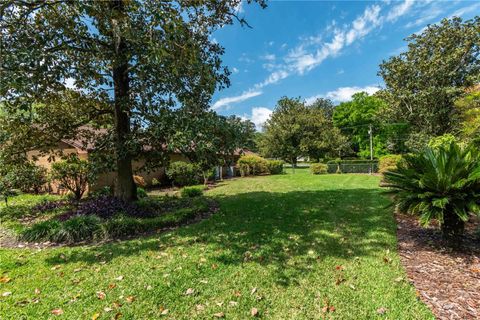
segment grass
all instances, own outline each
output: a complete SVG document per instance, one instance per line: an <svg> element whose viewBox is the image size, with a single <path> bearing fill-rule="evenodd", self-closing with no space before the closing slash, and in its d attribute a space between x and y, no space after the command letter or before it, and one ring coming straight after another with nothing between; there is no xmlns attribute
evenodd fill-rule
<svg viewBox="0 0 480 320"><path fill-rule="evenodd" d="M122 319L212 319L215 314L230 319L249 319L252 308L257 308L261 317L267 319L433 319L432 313L417 298L413 287L407 282L396 251L395 223L390 209L385 208L389 201L380 194L378 177L363 175L310 175L307 170L297 169L295 174L246 178L225 182L206 194L219 200L221 210L207 220L152 237L94 246L72 247L38 250L1 249L0 266L4 283L0 283L0 319L30 319L47 318L70 319L110 319L120 315ZM61 309L64 314L53 316L52 309ZM381 307L386 311L383 315L377 312ZM2 298L3 292L12 293Z"/></svg>

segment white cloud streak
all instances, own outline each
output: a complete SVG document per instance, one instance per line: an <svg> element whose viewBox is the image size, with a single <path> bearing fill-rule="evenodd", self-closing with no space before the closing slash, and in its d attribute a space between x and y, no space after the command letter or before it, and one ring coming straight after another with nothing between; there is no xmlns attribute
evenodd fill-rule
<svg viewBox="0 0 480 320"><path fill-rule="evenodd" d="M262 91L258 90L254 91L251 90L243 92L241 95L230 97L228 97L222 98L218 100L212 105L212 109L215 110L228 106L233 103L238 103L249 99L258 96L262 94Z"/></svg>
<svg viewBox="0 0 480 320"><path fill-rule="evenodd" d="M406 0L401 3L393 7L388 14L386 18L387 21L391 21L391 22L395 21L400 17L406 14L412 8L414 4L414 0Z"/></svg>
<svg viewBox="0 0 480 320"><path fill-rule="evenodd" d="M330 99L335 102L343 102L351 100L352 96L356 93L365 92L371 95L380 90L380 87L375 85L369 85L371 86L360 87L356 86L350 87L342 87L335 89L337 90L330 91L325 94L321 94L306 98L305 103L310 106L316 100L319 98L325 98Z"/></svg>

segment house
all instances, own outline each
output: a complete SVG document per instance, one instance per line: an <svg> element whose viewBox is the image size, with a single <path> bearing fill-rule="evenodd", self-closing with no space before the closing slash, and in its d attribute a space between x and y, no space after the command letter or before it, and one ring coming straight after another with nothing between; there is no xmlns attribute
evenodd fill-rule
<svg viewBox="0 0 480 320"><path fill-rule="evenodd" d="M94 144L82 138L74 139L62 139L54 149L48 154L43 153L38 150L34 150L27 152L27 158L33 161L38 165L50 170L52 163L62 160L62 157L73 154L77 155L79 159L88 160L89 156L95 149ZM132 163L134 174L143 177L147 185L151 185L154 178L161 182L165 182L167 180L165 172L165 167L160 167L153 170L146 170L143 168L145 164L145 160L137 160ZM107 172L98 176L96 182L90 185L87 192L97 190L107 186L114 187L116 179L116 172ZM237 172L234 166L229 167L216 167L216 178L228 176L235 176ZM60 185L51 181L47 187L48 191L54 193L66 193L66 190ZM169 156L170 162L181 161L190 162L185 156L179 152L171 152ZM234 154L233 164L236 163L242 154L253 154L252 151L239 149ZM106 130L102 129L95 129L95 134L106 134Z"/></svg>

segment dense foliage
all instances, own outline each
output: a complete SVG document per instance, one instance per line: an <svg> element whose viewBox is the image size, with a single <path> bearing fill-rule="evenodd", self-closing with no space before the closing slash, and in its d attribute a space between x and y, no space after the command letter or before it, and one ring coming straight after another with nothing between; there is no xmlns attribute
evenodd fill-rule
<svg viewBox="0 0 480 320"><path fill-rule="evenodd" d="M182 188L181 192L181 196L184 197L191 197L189 198L197 197L203 195L204 187L198 186L189 186L191 187L186 187Z"/></svg>
<svg viewBox="0 0 480 320"><path fill-rule="evenodd" d="M317 160L326 156L338 156L348 148L348 144L345 138L341 134L339 129L333 126L332 115L333 104L328 100L319 99L312 104L307 106L302 100L283 97L278 101L270 119L266 122L263 135L260 142L260 149L263 154L269 157L280 158L289 163L296 165L297 158L301 156L307 156Z"/></svg>
<svg viewBox="0 0 480 320"><path fill-rule="evenodd" d="M378 171L378 172L382 174L388 171L390 171L396 169L399 162L400 160L401 162L402 156L400 155L396 155L392 154L394 155L385 155L379 158Z"/></svg>
<svg viewBox="0 0 480 320"><path fill-rule="evenodd" d="M327 174L328 172L328 165L323 163L314 163L310 164L310 170L312 174Z"/></svg>
<svg viewBox="0 0 480 320"><path fill-rule="evenodd" d="M134 200L136 188L132 178L132 160L140 154L158 159L165 157L165 149L157 148L144 152L144 145L153 146L164 142L170 126L168 112L178 107L207 110L213 92L229 84L227 68L222 66L221 58L224 49L210 36L216 29L237 21L245 25L245 20L236 14L240 0L213 1L158 1L154 0L76 1L27 1L5 0L0 6L1 18L2 75L0 85L0 102L4 102L8 120L2 128L8 132L8 139L15 142L1 147L11 155L36 148L48 151L55 147L61 139L69 139L79 135L83 125L94 124L107 128L108 134L93 139L93 132L83 131L98 147L107 150L113 155L117 178L114 194L128 201ZM258 0L262 7L266 2ZM189 126L181 129L187 131Z"/></svg>
<svg viewBox="0 0 480 320"><path fill-rule="evenodd" d="M243 155L238 159L237 165L240 171L241 176L268 174L269 172L268 165L268 161L260 156L254 155Z"/></svg>
<svg viewBox="0 0 480 320"><path fill-rule="evenodd" d="M85 192L87 191L88 183L94 181L95 176L88 161L80 159L75 155L71 155L62 161L54 162L51 167L51 176L53 180L58 181L59 185L69 191L74 195L75 199L80 200Z"/></svg>
<svg viewBox="0 0 480 320"><path fill-rule="evenodd" d="M283 173L284 161L280 160L267 160L267 168L269 173L272 174L281 174Z"/></svg>
<svg viewBox="0 0 480 320"><path fill-rule="evenodd" d="M408 132L406 144L411 150L420 150L428 141L432 137L451 132L455 126L455 118L451 116L456 113L454 102L463 95L466 88L478 83L480 72L480 32L480 17L476 16L473 20L464 21L460 18L444 19L439 23L427 26L421 33L414 34L407 38L408 44L408 50L383 62L380 66L379 74L383 77L386 87L381 95L387 101L387 108L383 114L383 118L390 123L408 123Z"/></svg>
<svg viewBox="0 0 480 320"><path fill-rule="evenodd" d="M401 211L419 215L422 224L427 225L431 220L436 219L440 222L444 236L450 240L458 240L464 230L464 224L469 218L470 214L480 214L480 152L475 147L467 147L463 148L452 142L450 145L433 148L428 147L422 152L418 154L405 155L396 169L384 173L387 186L391 188L395 196L395 202Z"/></svg>
<svg viewBox="0 0 480 320"><path fill-rule="evenodd" d="M166 171L166 174L169 179L172 180L173 185L178 186L186 186L196 184L200 181L200 174L199 170L195 164L190 163L182 161L175 161L170 164Z"/></svg>

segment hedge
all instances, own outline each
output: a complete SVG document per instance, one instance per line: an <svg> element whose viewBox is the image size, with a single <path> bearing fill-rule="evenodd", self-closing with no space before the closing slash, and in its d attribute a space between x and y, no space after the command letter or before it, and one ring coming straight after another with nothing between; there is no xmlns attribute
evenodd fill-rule
<svg viewBox="0 0 480 320"><path fill-rule="evenodd" d="M379 168L378 172L383 174L387 171L390 171L396 169L397 167L398 162L402 159L402 155L386 155L379 158Z"/></svg>
<svg viewBox="0 0 480 320"><path fill-rule="evenodd" d="M372 173L378 172L378 161L362 160L346 160L341 162L331 161L327 162L328 168L328 173L369 173L374 172Z"/></svg>

